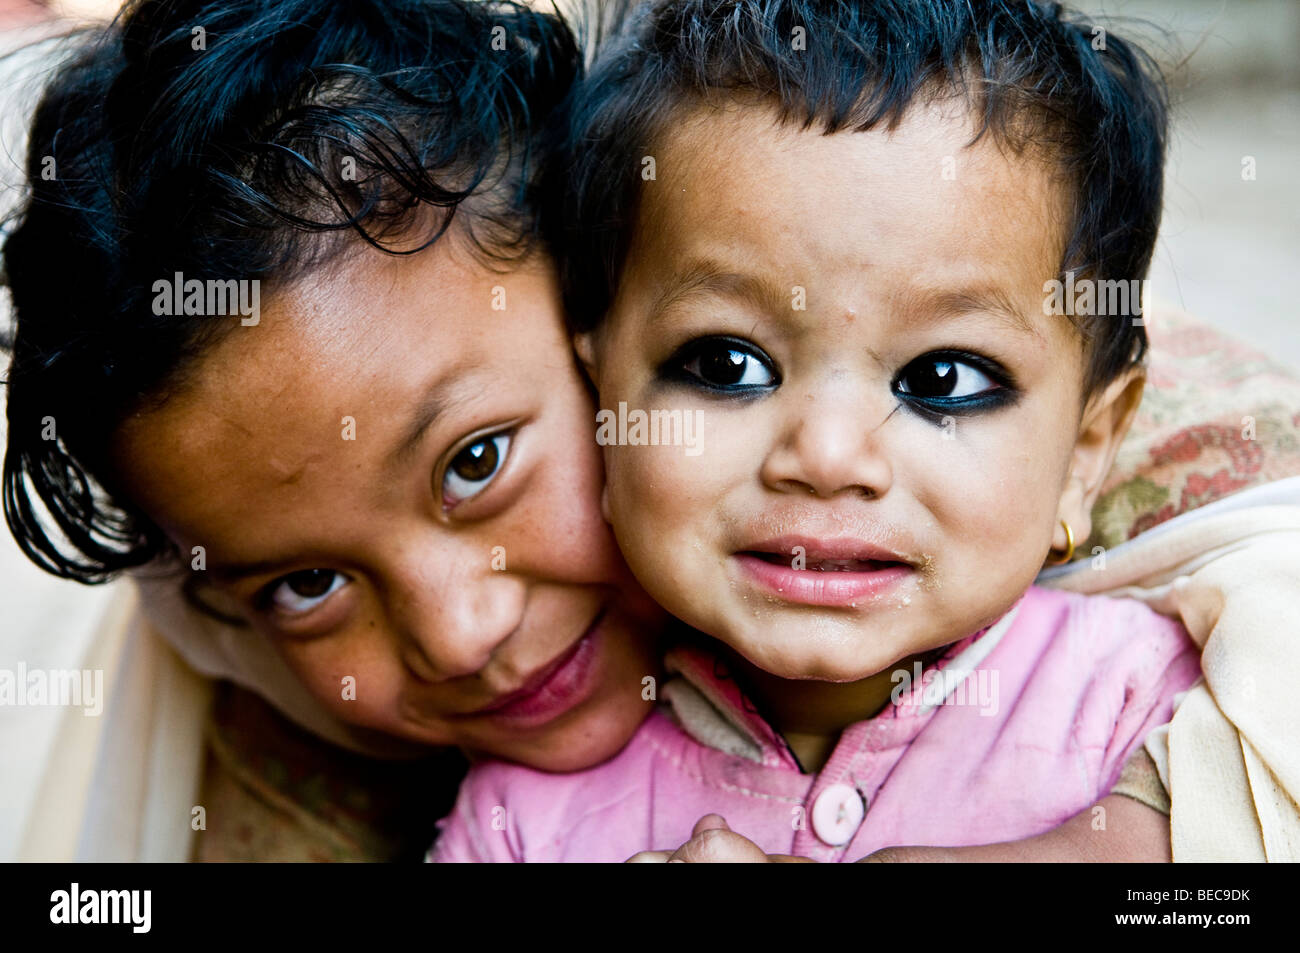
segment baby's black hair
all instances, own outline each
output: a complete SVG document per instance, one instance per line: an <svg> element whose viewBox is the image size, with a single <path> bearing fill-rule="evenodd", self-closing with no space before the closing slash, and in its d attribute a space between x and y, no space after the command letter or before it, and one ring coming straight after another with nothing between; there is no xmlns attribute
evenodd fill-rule
<svg viewBox="0 0 1300 953"><path fill-rule="evenodd" d="M1150 263L1160 220L1168 109L1167 89L1159 68L1143 49L1065 11L1060 4L1018 0L651 0L628 23L576 90L568 110L566 144L556 155L543 221L559 256L566 307L574 332L590 331L602 321L615 296L636 220L642 185L642 159L667 137L684 110L734 94L761 96L776 109L781 121L828 134L895 126L914 100L955 92L965 95L978 120L977 140L988 132L1017 151L1032 147L1055 164L1073 192L1061 271L1099 282L1144 279ZM1085 399L1142 358L1146 349L1145 329L1126 315L1070 316L1083 335L1086 356Z"/></svg>
<svg viewBox="0 0 1300 953"><path fill-rule="evenodd" d="M582 55L565 21L516 3L447 0L132 0L109 28L93 33L53 75L31 123L27 170L30 191L3 246L3 266L15 313L7 388L8 441L3 476L5 518L26 556L56 575L92 584L166 554L171 545L149 519L111 486L110 441L126 416L164 397L193 358L241 319L153 314L153 282L179 274L203 281L292 280L360 241L402 255L430 246L455 222L491 262L516 260L534 246L536 157L543 127L582 70Z"/></svg>

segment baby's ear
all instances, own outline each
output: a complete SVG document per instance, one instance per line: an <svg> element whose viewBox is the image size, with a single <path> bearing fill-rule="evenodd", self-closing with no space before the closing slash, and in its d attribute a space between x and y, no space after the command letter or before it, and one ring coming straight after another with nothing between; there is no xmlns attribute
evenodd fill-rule
<svg viewBox="0 0 1300 953"><path fill-rule="evenodd" d="M1091 530L1091 512L1124 437L1129 430L1141 401L1146 379L1142 368L1134 366L1089 400L1084 412L1072 456L1070 473L1062 503L1061 517L1070 522L1079 543L1088 537Z"/></svg>
<svg viewBox="0 0 1300 953"><path fill-rule="evenodd" d="M582 332L573 337L573 347L586 373L594 385L599 389L599 384L595 356L595 347L594 332Z"/></svg>

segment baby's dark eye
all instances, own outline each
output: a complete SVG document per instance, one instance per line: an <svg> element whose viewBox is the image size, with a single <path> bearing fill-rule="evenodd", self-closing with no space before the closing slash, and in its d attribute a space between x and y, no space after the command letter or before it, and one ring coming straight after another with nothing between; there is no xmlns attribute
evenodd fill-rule
<svg viewBox="0 0 1300 953"><path fill-rule="evenodd" d="M715 390L738 391L771 387L780 381L769 358L754 345L739 340L727 338L703 338L689 343L666 362L663 369L670 375L700 384Z"/></svg>
<svg viewBox="0 0 1300 953"><path fill-rule="evenodd" d="M920 358L908 364L896 380L897 391L920 400L957 401L981 395L999 389L1001 385L991 379L989 375L972 364L947 356L937 356L932 355Z"/></svg>

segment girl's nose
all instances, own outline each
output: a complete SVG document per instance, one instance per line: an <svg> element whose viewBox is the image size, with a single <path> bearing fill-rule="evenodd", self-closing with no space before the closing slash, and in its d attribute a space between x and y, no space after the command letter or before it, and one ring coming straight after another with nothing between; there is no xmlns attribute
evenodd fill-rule
<svg viewBox="0 0 1300 953"><path fill-rule="evenodd" d="M412 578L402 586L398 605L394 608L404 660L413 673L427 681L436 682L474 674L482 670L497 649L518 630L523 621L527 594L525 582L509 573L493 571L487 559L453 563L447 559L435 559L429 565L411 574Z"/></svg>
<svg viewBox="0 0 1300 953"><path fill-rule="evenodd" d="M883 448L884 441L878 433L896 406L895 401L866 398L858 388L850 395L840 388L829 388L810 399L802 396L796 399L793 412L783 419L778 437L764 460L761 477L765 485L776 491L811 494L828 499L846 491L872 497L882 496L892 484L892 469Z"/></svg>

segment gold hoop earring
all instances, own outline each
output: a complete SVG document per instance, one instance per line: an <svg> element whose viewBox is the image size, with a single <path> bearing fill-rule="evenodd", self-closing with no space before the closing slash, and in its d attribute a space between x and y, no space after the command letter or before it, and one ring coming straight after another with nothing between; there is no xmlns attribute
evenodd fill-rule
<svg viewBox="0 0 1300 953"><path fill-rule="evenodd" d="M1075 553L1075 541L1073 532L1069 523L1062 519L1060 522L1066 532L1067 540L1067 546L1064 554L1062 557L1050 560L1047 564L1053 566L1062 565L1071 561Z"/></svg>

